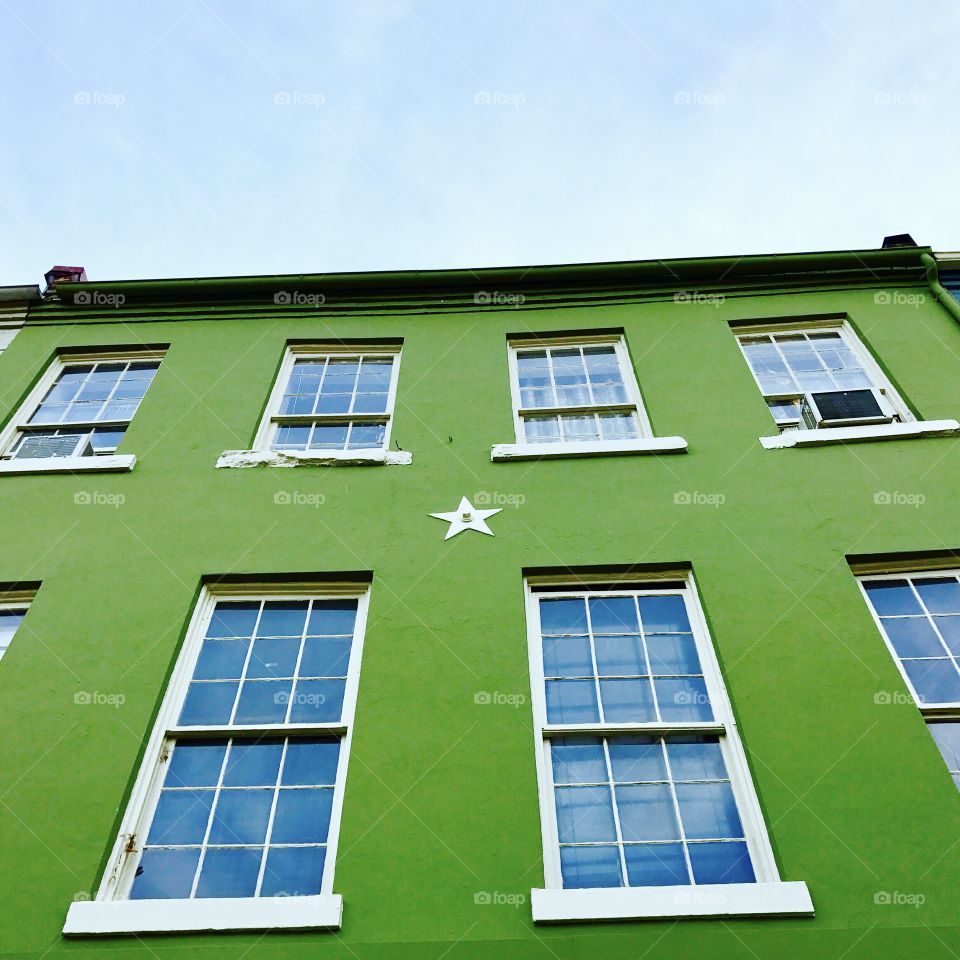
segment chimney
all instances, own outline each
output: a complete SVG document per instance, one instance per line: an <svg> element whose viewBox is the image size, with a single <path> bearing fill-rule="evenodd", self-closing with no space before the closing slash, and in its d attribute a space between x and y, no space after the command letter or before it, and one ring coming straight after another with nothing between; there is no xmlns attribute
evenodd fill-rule
<svg viewBox="0 0 960 960"><path fill-rule="evenodd" d="M882 244L882 248L903 247L916 247L918 246L910 234L899 234L885 237Z"/></svg>
<svg viewBox="0 0 960 960"><path fill-rule="evenodd" d="M55 292L55 285L57 281L87 282L87 277L85 268L81 266L72 266L56 265L44 274L46 285L43 296L47 296Z"/></svg>

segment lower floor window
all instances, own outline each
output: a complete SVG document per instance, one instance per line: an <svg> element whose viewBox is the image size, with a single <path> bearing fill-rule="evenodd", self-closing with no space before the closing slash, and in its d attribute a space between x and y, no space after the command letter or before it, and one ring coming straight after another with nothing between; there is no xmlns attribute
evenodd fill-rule
<svg viewBox="0 0 960 960"><path fill-rule="evenodd" d="M15 459L85 456L94 456L114 453L124 434L126 427L38 430L32 430L22 433L16 445L11 452L11 457Z"/></svg>

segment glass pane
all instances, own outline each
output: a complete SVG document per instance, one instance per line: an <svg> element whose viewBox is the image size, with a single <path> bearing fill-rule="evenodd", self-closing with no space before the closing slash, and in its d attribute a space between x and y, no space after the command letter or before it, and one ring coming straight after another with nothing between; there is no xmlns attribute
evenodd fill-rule
<svg viewBox="0 0 960 960"><path fill-rule="evenodd" d="M187 786L215 786L219 779L220 772L226 752L226 740L215 741L178 741L174 747L164 785L168 787Z"/></svg>
<svg viewBox="0 0 960 960"><path fill-rule="evenodd" d="M316 408L317 413L324 414L329 414L346 413L350 411L352 400L352 394L348 393L339 393L335 394L329 393L324 390L319 397ZM315 436L314 446L317 446L319 442ZM327 443L332 442L327 439Z"/></svg>
<svg viewBox="0 0 960 960"><path fill-rule="evenodd" d="M333 788L299 788L297 789L283 789L279 792L270 843L305 843L326 842L332 808Z"/></svg>
<svg viewBox="0 0 960 960"><path fill-rule="evenodd" d="M604 783L608 780L602 742L599 738L577 737L555 738L551 743L551 754L554 784Z"/></svg>
<svg viewBox="0 0 960 960"><path fill-rule="evenodd" d="M535 442L547 442L561 439L558 417L529 417L524 419L524 433L526 441Z"/></svg>
<svg viewBox="0 0 960 960"><path fill-rule="evenodd" d="M286 450L295 450L302 451L306 450L310 435L310 426L287 426L283 425L278 428L276 437L272 444L272 448L279 451Z"/></svg>
<svg viewBox="0 0 960 960"><path fill-rule="evenodd" d="M201 725L228 725L239 683L235 682L194 682L189 685L187 695L179 719L179 724L184 726Z"/></svg>
<svg viewBox="0 0 960 960"><path fill-rule="evenodd" d="M297 680L290 715L290 723L310 723L333 722L341 719L345 680L325 679L323 680Z"/></svg>
<svg viewBox="0 0 960 960"><path fill-rule="evenodd" d="M165 789L161 792L148 834L147 841L150 845L171 844L198 844L203 841L214 796L214 790L169 790Z"/></svg>
<svg viewBox="0 0 960 960"><path fill-rule="evenodd" d="M692 737L671 737L666 741L673 779L677 781L688 780L707 780L728 779L719 741L716 737Z"/></svg>
<svg viewBox="0 0 960 960"><path fill-rule="evenodd" d="M674 635L656 635L647 637L647 648L651 671L656 675L698 674L702 672L693 634L676 634Z"/></svg>
<svg viewBox="0 0 960 960"><path fill-rule="evenodd" d="M239 679L242 675L250 643L249 640L233 639L208 639L203 642L194 675L195 679Z"/></svg>
<svg viewBox="0 0 960 960"><path fill-rule="evenodd" d="M609 787L575 787L559 787L555 788L558 836L561 843L616 841L616 834Z"/></svg>
<svg viewBox="0 0 960 960"><path fill-rule="evenodd" d="M614 846L590 846L586 847L561 847L560 851L563 886L568 889L612 887L622 886L621 866L618 848Z"/></svg>
<svg viewBox="0 0 960 960"><path fill-rule="evenodd" d="M918 615L924 613L906 580L880 580L864 582L864 587L876 612L879 616L892 615Z"/></svg>
<svg viewBox="0 0 960 960"><path fill-rule="evenodd" d="M923 602L931 613L960 613L960 584L955 577L915 580L915 586Z"/></svg>
<svg viewBox="0 0 960 960"><path fill-rule="evenodd" d="M625 841L680 840L679 827L677 823L671 790L669 784L642 784L640 785L618 786L615 789L622 836Z"/></svg>
<svg viewBox="0 0 960 960"><path fill-rule="evenodd" d="M288 743L281 783L285 786L312 785L331 785L335 784L340 744L339 738L331 737L306 740L292 740Z"/></svg>
<svg viewBox="0 0 960 960"><path fill-rule="evenodd" d="M386 428L384 424L354 424L349 435L349 449L375 449L383 446Z"/></svg>
<svg viewBox="0 0 960 960"><path fill-rule="evenodd" d="M642 623L645 633L673 633L690 632L691 628L689 623L683 598L679 596L651 596L638 598Z"/></svg>
<svg viewBox="0 0 960 960"><path fill-rule="evenodd" d="M572 441L594 440L599 438L598 428L595 416L591 414L586 416L560 416L564 439Z"/></svg>
<svg viewBox="0 0 960 960"><path fill-rule="evenodd" d="M387 393L365 393L363 394L357 394L354 401L353 410L354 413L378 413L386 411L387 407Z"/></svg>
<svg viewBox="0 0 960 960"><path fill-rule="evenodd" d="M588 637L543 637L544 677L592 677L594 673L589 641Z"/></svg>
<svg viewBox="0 0 960 960"><path fill-rule="evenodd" d="M688 871L681 844L654 844L650 845L627 845L624 850L630 886L652 886L685 885L689 883Z"/></svg>
<svg viewBox="0 0 960 960"><path fill-rule="evenodd" d="M742 883L754 882L755 878L746 843L740 842L724 842L720 843L694 843L687 846L695 879L697 884Z"/></svg>
<svg viewBox="0 0 960 960"><path fill-rule="evenodd" d="M520 394L520 403L521 409L528 409L547 408L557 406L552 386L545 384L539 386L521 387Z"/></svg>
<svg viewBox="0 0 960 960"><path fill-rule="evenodd" d="M219 602L216 606L210 624L206 633L207 637L251 637L255 626L260 606L259 602Z"/></svg>
<svg viewBox="0 0 960 960"><path fill-rule="evenodd" d="M187 899L190 894L200 854L200 848L191 849L149 849L145 850L139 863L130 896L132 900L145 899Z"/></svg>
<svg viewBox="0 0 960 960"><path fill-rule="evenodd" d="M928 726L931 734L949 770L953 773L960 773L960 723L954 722L930 722Z"/></svg>
<svg viewBox="0 0 960 960"><path fill-rule="evenodd" d="M622 439L639 439L640 433L635 415L631 413L617 414L599 414L599 422L603 439L617 440ZM619 400L602 400L598 402L622 402Z"/></svg>
<svg viewBox="0 0 960 960"><path fill-rule="evenodd" d="M541 600L539 606L541 629L542 634L588 634L585 603L582 599L558 599L556 600Z"/></svg>
<svg viewBox="0 0 960 960"><path fill-rule="evenodd" d="M237 724L266 724L283 723L286 715L287 707L290 698L291 680L265 680L263 681L247 681L243 683L233 722Z"/></svg>
<svg viewBox="0 0 960 960"><path fill-rule="evenodd" d="M744 835L730 783L724 781L708 783L676 783L675 788L685 834L688 839L738 838Z"/></svg>
<svg viewBox="0 0 960 960"><path fill-rule="evenodd" d="M953 665L953 661L945 659L943 660L903 660L904 667L916 691L919 700L923 703L946 703L960 702L960 677Z"/></svg>
<svg viewBox="0 0 960 960"><path fill-rule="evenodd" d="M660 738L641 737L615 737L608 740L608 747L614 780L618 783L644 781L667 781L667 775Z"/></svg>
<svg viewBox="0 0 960 960"><path fill-rule="evenodd" d="M951 652L955 655L960 655L960 617L956 616L938 616L933 618L939 631Z"/></svg>
<svg viewBox="0 0 960 960"><path fill-rule="evenodd" d="M600 685L606 722L648 722L656 720L651 687L649 679L633 679L629 680L601 680Z"/></svg>
<svg viewBox="0 0 960 960"><path fill-rule="evenodd" d="M668 722L685 721L707 721L713 719L713 714L703 677L680 677L678 678L658 678L654 680L660 712L663 720Z"/></svg>
<svg viewBox="0 0 960 960"><path fill-rule="evenodd" d="M357 600L314 600L312 609L308 624L307 636L321 636L353 634L357 610Z"/></svg>
<svg viewBox="0 0 960 960"><path fill-rule="evenodd" d="M595 641L597 668L600 676L646 676L648 672L640 638L639 636L596 636Z"/></svg>
<svg viewBox="0 0 960 960"><path fill-rule="evenodd" d="M546 682L547 716L549 723L584 723L597 722L599 718L594 681L572 680L551 680Z"/></svg>
<svg viewBox="0 0 960 960"><path fill-rule="evenodd" d="M255 849L207 849L196 893L197 898L250 897L254 895L263 851L259 848Z"/></svg>
<svg viewBox="0 0 960 960"><path fill-rule="evenodd" d="M631 597L619 597L601 598L595 597L589 599L589 606L592 629L594 633L605 633L616 634L639 633L639 628L635 600Z"/></svg>
<svg viewBox="0 0 960 960"><path fill-rule="evenodd" d="M272 739L255 742L233 742L224 776L223 784L228 787L241 786L272 786L276 783L283 751L283 740Z"/></svg>
<svg viewBox="0 0 960 960"><path fill-rule="evenodd" d="M257 637L300 637L303 633L308 605L308 601L269 601L264 603L263 612L257 630Z"/></svg>
<svg viewBox="0 0 960 960"><path fill-rule="evenodd" d="M306 896L320 894L326 850L323 846L307 847L271 848L268 853L260 894L262 896Z"/></svg>
<svg viewBox="0 0 960 960"><path fill-rule="evenodd" d="M299 670L299 675L303 677L346 677L349 661L352 641L350 637L308 637L304 642L304 648Z"/></svg>
<svg viewBox="0 0 960 960"><path fill-rule="evenodd" d="M300 638L289 637L287 638L257 639L254 643L247 670L247 678L293 677L300 649Z"/></svg>
<svg viewBox="0 0 960 960"><path fill-rule="evenodd" d="M345 447L348 429L348 424L316 424L310 445L310 449L341 449Z"/></svg>
<svg viewBox="0 0 960 960"><path fill-rule="evenodd" d="M265 839L273 798L273 790L224 789L219 792L209 838L210 844L261 844Z"/></svg>
<svg viewBox="0 0 960 960"><path fill-rule="evenodd" d="M927 617L912 617L910 618L888 618L881 621L889 639L900 657L944 657L946 652Z"/></svg>
<svg viewBox="0 0 960 960"><path fill-rule="evenodd" d="M289 416L306 415L313 414L316 400L314 395L290 395L283 398L280 409L280 414Z"/></svg>

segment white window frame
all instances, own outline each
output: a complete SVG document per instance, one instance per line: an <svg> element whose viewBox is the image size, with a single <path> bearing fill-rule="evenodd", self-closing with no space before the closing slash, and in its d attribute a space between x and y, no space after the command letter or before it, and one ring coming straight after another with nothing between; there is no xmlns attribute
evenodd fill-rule
<svg viewBox="0 0 960 960"><path fill-rule="evenodd" d="M536 765L539 791L545 889L531 891L535 922L626 919L675 916L812 915L813 907L804 882L782 883L761 810L691 571L685 570L663 575L623 578L622 586L606 573L593 578L603 589L592 588L583 577L569 578L570 589L544 591L538 588L564 586L564 579L532 577L525 581L526 609ZM555 736L586 735L602 737L628 733L658 736L673 734L702 734L718 736L756 878L756 883L574 889L563 887L549 740ZM662 596L666 594L683 596L715 719L711 721L567 724L548 723L539 613L539 598L580 598L596 596ZM656 585L665 580L684 583L682 587Z"/></svg>
<svg viewBox="0 0 960 960"><path fill-rule="evenodd" d="M685 452L687 445L682 437L655 437L623 334L583 335L509 339L507 345L510 389L516 441L512 444L500 444L493 447L491 459L495 461L585 456L609 453L642 453ZM521 401L518 365L518 354L531 351L584 346L610 346L614 348L627 399L625 403L539 408L523 408ZM636 415L641 437L632 439L537 442L527 440L524 429L524 420L536 416L592 414L630 412Z"/></svg>
<svg viewBox="0 0 960 960"><path fill-rule="evenodd" d="M0 612L19 612L27 614L36 594L32 591L0 591ZM0 648L0 661L1 663L15 638L11 638L11 643L4 648Z"/></svg>
<svg viewBox="0 0 960 960"><path fill-rule="evenodd" d="M205 585L196 604L187 635L168 685L95 900L71 905L63 934L76 936L104 934L202 930L252 930L278 927L333 930L341 925L343 899L333 892L334 873L369 601L370 584L321 583L309 585ZM131 900L128 896L165 777L170 745L178 739L193 739L207 735L226 736L255 733L279 737L306 734L340 736L341 743L320 895L313 896ZM177 722L213 611L218 602L239 600L280 601L308 599L357 599L358 605L340 721L319 723L208 726L179 726ZM126 850L132 838L134 844L133 857Z"/></svg>
<svg viewBox="0 0 960 960"><path fill-rule="evenodd" d="M23 321L13 323L0 323L0 357L10 345L23 326Z"/></svg>
<svg viewBox="0 0 960 960"><path fill-rule="evenodd" d="M144 350L133 348L129 350L121 350L59 353L50 363L37 383L0 433L0 474L22 474L46 472L59 473L82 471L116 472L132 469L137 459L134 455L102 454L87 457L78 456L14 459L10 458L14 445L45 396L64 372L72 366L96 363L151 361L163 362L165 350ZM132 422L132 417L128 420L98 422L97 427L122 426L126 429ZM50 424L49 429L71 429L85 424Z"/></svg>
<svg viewBox="0 0 960 960"><path fill-rule="evenodd" d="M372 342L356 344L288 344L254 440L252 452L281 459L357 462L369 461L390 462L409 462L409 458L390 458L389 454L402 349L400 344L385 344ZM352 414L348 413L285 416L279 413L284 394L296 361L332 357L388 357L392 357L391 378L385 410L381 413ZM353 450L320 450L303 452L270 450L279 426L285 423L313 423L325 420L336 422L347 421L363 423L386 422L382 447ZM222 462L221 467L235 464Z"/></svg>

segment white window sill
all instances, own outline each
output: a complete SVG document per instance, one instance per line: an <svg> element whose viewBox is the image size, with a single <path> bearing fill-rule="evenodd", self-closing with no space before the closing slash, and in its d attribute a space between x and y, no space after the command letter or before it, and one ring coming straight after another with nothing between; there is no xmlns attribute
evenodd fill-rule
<svg viewBox="0 0 960 960"><path fill-rule="evenodd" d="M494 462L556 458L585 457L603 455L649 454L668 453L685 453L687 449L687 441L682 437L656 437L633 440L500 444L492 446L491 458Z"/></svg>
<svg viewBox="0 0 960 960"><path fill-rule="evenodd" d="M777 882L633 888L559 889L535 889L531 891L533 921L541 923L667 918L718 918L740 916L813 916L814 909L806 884L802 882Z"/></svg>
<svg viewBox="0 0 960 960"><path fill-rule="evenodd" d="M234 450L224 451L217 461L216 468L294 467L325 466L351 466L406 465L412 463L412 453L408 452L370 449L372 450L331 450L308 453L261 450Z"/></svg>
<svg viewBox="0 0 960 960"><path fill-rule="evenodd" d="M97 456L34 458L0 460L0 474L20 474L95 472L124 472L132 470L136 462L135 455L114 455Z"/></svg>
<svg viewBox="0 0 960 960"><path fill-rule="evenodd" d="M311 896L174 900L127 900L76 902L70 906L63 930L65 936L102 936L127 934L285 929L340 929L342 916L342 896L334 894Z"/></svg>
<svg viewBox="0 0 960 960"><path fill-rule="evenodd" d="M760 441L765 449L778 449L802 446L816 446L825 444L888 439L892 440L923 436L945 436L960 432L960 423L956 420L934 420L909 422L798 430L791 430L774 437L761 437Z"/></svg>

